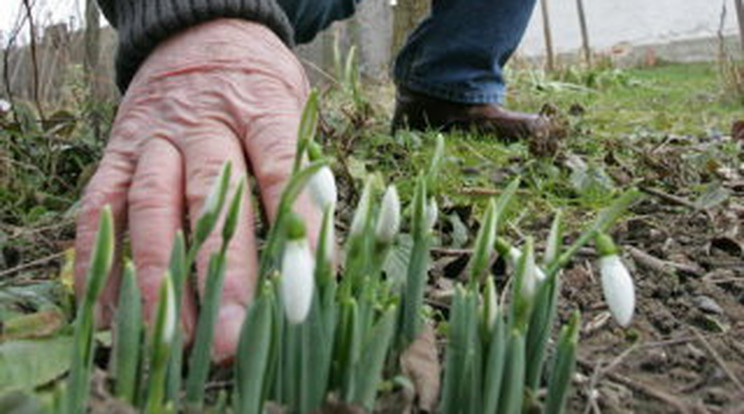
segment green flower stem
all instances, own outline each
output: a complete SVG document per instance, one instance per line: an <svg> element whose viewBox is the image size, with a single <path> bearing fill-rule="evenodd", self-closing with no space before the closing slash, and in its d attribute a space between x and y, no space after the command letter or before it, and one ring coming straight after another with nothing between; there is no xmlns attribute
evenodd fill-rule
<svg viewBox="0 0 744 414"><path fill-rule="evenodd" d="M101 210L98 230L89 268L86 278L87 282L86 291L78 311L75 325L73 355L70 373L68 381L67 406L67 413L72 414L84 412L87 405L95 347L94 332L96 323L95 312L95 306L108 278L113 261L114 249L114 228L111 208L107 205Z"/></svg>
<svg viewBox="0 0 744 414"><path fill-rule="evenodd" d="M361 354L358 365L355 369L354 387L352 393L351 402L358 404L371 412L373 409L379 383L381 379L385 358L390 348L395 327L397 312L396 306L391 306L381 317L367 335L367 339Z"/></svg>
<svg viewBox="0 0 744 414"><path fill-rule="evenodd" d="M472 369L482 370L479 364L476 369L475 363L479 342L478 328L477 295L473 293L472 289L465 289L457 286L452 307L449 328L448 340L445 353L445 364L443 388L439 412L445 414L462 412L464 407L475 409L470 398L471 387L481 385L472 383L473 376Z"/></svg>
<svg viewBox="0 0 744 414"><path fill-rule="evenodd" d="M353 368L356 362L355 356L359 354L360 340L359 317L359 313L357 301L353 298L349 298L344 301L342 306L341 323L338 338L338 363L336 367L339 375L335 377L340 381L339 387L345 400L349 400L351 394L351 390L353 378Z"/></svg>
<svg viewBox="0 0 744 414"><path fill-rule="evenodd" d="M402 349L408 344L412 343L417 337L422 325L421 321L424 291L426 285L430 260L429 253L431 241L431 234L425 233L414 239L409 263L407 280L403 297L401 311L402 322L401 331L402 339L400 348Z"/></svg>
<svg viewBox="0 0 744 414"><path fill-rule="evenodd" d="M576 361L576 355L580 324L580 314L575 312L568 325L563 327L558 343L557 348L556 355L549 386L547 399L544 406L543 413L548 414L559 414L563 413L565 407L565 403L575 367Z"/></svg>
<svg viewBox="0 0 744 414"><path fill-rule="evenodd" d="M484 377L485 376L483 392L483 413L495 413L498 407L506 357L506 327L503 317L499 311L496 317L496 321L491 331L491 335L487 344L487 353Z"/></svg>
<svg viewBox="0 0 744 414"><path fill-rule="evenodd" d="M242 327L237 351L235 367L235 387L236 401L234 409L236 414L259 414L263 412L263 403L267 394L268 382L267 372L269 368L272 343L272 327L274 319L274 299L273 288L269 282L264 288L261 295L248 307L246 317Z"/></svg>
<svg viewBox="0 0 744 414"><path fill-rule="evenodd" d="M137 376L140 363L139 355L143 330L142 319L142 308L140 294L136 281L135 269L130 261L125 267L121 286L116 318L115 342L114 346L115 376L115 393L117 397L133 405L136 405L136 395L138 380Z"/></svg>
<svg viewBox="0 0 744 414"><path fill-rule="evenodd" d="M557 313L557 305L558 295L560 291L560 279L557 274L549 277L540 287L536 302L536 306L532 314L528 329L526 347L527 356L526 375L526 384L527 388L534 392L538 390L544 366L545 358L545 351Z"/></svg>
<svg viewBox="0 0 744 414"><path fill-rule="evenodd" d="M172 345L172 337L177 329L170 333L166 331L171 323L176 323L168 319L172 317L177 318L175 314L170 314L171 309L175 310L175 294L174 296L171 274L167 272L161 284L156 320L151 343L151 365L147 399L145 412L149 414L158 414L164 412L167 403L164 399L166 391L166 376Z"/></svg>
<svg viewBox="0 0 744 414"><path fill-rule="evenodd" d="M206 282L206 290L204 294L204 299L197 324L194 345L189 363L189 373L186 383L186 393L185 402L192 408L198 409L202 407L205 391L205 384L208 376L211 359L211 355L215 325L217 321L226 267L226 251L224 250L219 253L213 254L210 260Z"/></svg>
<svg viewBox="0 0 744 414"><path fill-rule="evenodd" d="M504 370L498 413L503 414L521 414L524 396L525 355L525 347L524 336L520 331L515 329L510 333L506 350L506 362Z"/></svg>
<svg viewBox="0 0 744 414"><path fill-rule="evenodd" d="M176 300L176 313L180 318L183 292L183 289L190 267L187 263L186 243L183 231L178 230L171 253L169 269L173 278L174 293ZM166 399L174 403L174 408L178 408L181 385L183 354L183 331L179 323L179 329L176 330L175 336L173 342L173 352L170 359L167 376L167 391Z"/></svg>
<svg viewBox="0 0 744 414"><path fill-rule="evenodd" d="M640 192L636 189L630 189L613 202L609 207L602 211L590 227L581 234L579 238L548 267L547 274L549 276L555 274L568 265L575 254L583 247L595 238L596 234L606 232L620 217L640 196Z"/></svg>

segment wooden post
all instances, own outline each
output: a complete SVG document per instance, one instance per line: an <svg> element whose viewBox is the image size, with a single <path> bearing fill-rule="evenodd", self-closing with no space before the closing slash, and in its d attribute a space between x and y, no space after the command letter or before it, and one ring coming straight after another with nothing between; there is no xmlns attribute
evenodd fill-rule
<svg viewBox="0 0 744 414"><path fill-rule="evenodd" d="M89 89L90 97L97 101L101 97L100 76L99 68L100 44L100 15L96 0L86 0L84 43L84 72Z"/></svg>
<svg viewBox="0 0 744 414"><path fill-rule="evenodd" d="M737 12L739 27L740 37L740 41L742 49L744 49L744 0L735 0L735 5Z"/></svg>
<svg viewBox="0 0 744 414"><path fill-rule="evenodd" d="M552 32L551 32L549 15L548 0L541 0L541 9L543 17L543 29L545 42L546 52L546 66L548 71L552 72L555 68L555 60L553 48L552 37Z"/></svg>
<svg viewBox="0 0 744 414"><path fill-rule="evenodd" d="M392 47L392 56L396 56L398 52L405 42L412 29L416 27L423 17L429 13L430 7L430 0L399 0L394 7L393 36Z"/></svg>
<svg viewBox="0 0 744 414"><path fill-rule="evenodd" d="M86 0L84 43L84 72L85 78L88 88L88 97L95 105L90 106L91 109L89 115L95 136L99 137L101 134L101 125L102 115L99 104L103 99L103 88L100 70L99 71L100 41L100 13L97 5L96 0Z"/></svg>
<svg viewBox="0 0 744 414"><path fill-rule="evenodd" d="M583 2L583 0L577 0L577 6L581 30L582 42L582 49L584 57L585 62L588 68L592 66L591 48L590 45L587 25L585 12Z"/></svg>

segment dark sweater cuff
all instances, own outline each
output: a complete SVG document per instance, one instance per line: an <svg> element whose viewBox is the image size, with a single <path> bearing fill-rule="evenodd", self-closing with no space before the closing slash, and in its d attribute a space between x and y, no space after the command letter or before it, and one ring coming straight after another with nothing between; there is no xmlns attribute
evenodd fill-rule
<svg viewBox="0 0 744 414"><path fill-rule="evenodd" d="M275 0L99 0L99 4L110 23L118 30L119 44L116 60L117 85L123 93L126 90L140 66L157 45L171 36L185 29L207 21L219 18L240 18L263 24L273 31L287 46L292 47L293 31L287 16Z"/></svg>

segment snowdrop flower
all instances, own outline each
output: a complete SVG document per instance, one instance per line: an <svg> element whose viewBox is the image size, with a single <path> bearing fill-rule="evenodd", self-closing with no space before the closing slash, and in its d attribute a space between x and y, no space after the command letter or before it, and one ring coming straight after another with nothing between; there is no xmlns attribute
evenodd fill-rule
<svg viewBox="0 0 744 414"><path fill-rule="evenodd" d="M324 166L310 178L308 185L313 202L323 211L330 206L335 206L337 199L337 189L335 179L332 171L329 166Z"/></svg>
<svg viewBox="0 0 744 414"><path fill-rule="evenodd" d="M168 271L162 281L160 296L161 306L165 306L160 314L162 326L160 333L160 346L170 347L177 327L177 320L174 288L172 282L172 278L170 272Z"/></svg>
<svg viewBox="0 0 744 414"><path fill-rule="evenodd" d="M8 101L1 99L0 100L0 114L5 113L10 111L12 107L10 103Z"/></svg>
<svg viewBox="0 0 744 414"><path fill-rule="evenodd" d="M515 247L511 247L509 253L509 259L512 265L516 266L522 255L521 251ZM545 280L546 276L542 269L533 263L533 268L534 266L533 272L536 279L541 282Z"/></svg>
<svg viewBox="0 0 744 414"><path fill-rule="evenodd" d="M634 284L630 274L627 268L622 261L619 255L619 250L608 235L601 234L597 236L595 244L600 255L599 266L603 291L604 296L611 313L620 326L626 327L630 325L634 313L635 301L635 293Z"/></svg>
<svg viewBox="0 0 744 414"><path fill-rule="evenodd" d="M528 250L524 271L522 276L521 293L522 297L531 301L532 301L537 292L538 283L540 280L538 274L539 270L535 262L534 255L532 252L532 242L529 240L526 248L524 249ZM521 253L520 251L519 258L521 258ZM544 278L544 273L542 277Z"/></svg>
<svg viewBox="0 0 744 414"><path fill-rule="evenodd" d="M498 299L494 280L490 276L487 280L483 296L484 316L489 332L494 328L498 315L499 310L498 307Z"/></svg>
<svg viewBox="0 0 744 414"><path fill-rule="evenodd" d="M306 232L304 224L298 216L293 215L289 224L288 239L284 251L281 264L282 274L280 289L286 315L290 323L295 324L303 323L309 312L313 296L315 263L313 256L306 238Z"/></svg>
<svg viewBox="0 0 744 414"><path fill-rule="evenodd" d="M350 230L350 236L357 236L363 233L367 224L371 202L371 197L372 185L370 180L367 180L360 199L355 211Z"/></svg>
<svg viewBox="0 0 744 414"><path fill-rule="evenodd" d="M382 205L377 223L376 234L377 240L385 244L390 244L400 230L401 212L400 199L395 185L389 185L383 197Z"/></svg>
<svg viewBox="0 0 744 414"><path fill-rule="evenodd" d="M426 208L425 215L426 223L425 227L427 231L431 231L434 227L438 218L438 206L435 199L431 198Z"/></svg>

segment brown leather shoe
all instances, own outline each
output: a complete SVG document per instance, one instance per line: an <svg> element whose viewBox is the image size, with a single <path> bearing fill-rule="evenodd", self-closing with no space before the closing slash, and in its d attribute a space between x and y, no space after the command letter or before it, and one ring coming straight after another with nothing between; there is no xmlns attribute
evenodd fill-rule
<svg viewBox="0 0 744 414"><path fill-rule="evenodd" d="M392 124L393 132L405 127L415 130L425 130L432 129L444 131L455 129L475 129L482 133L494 134L501 139L512 140L529 138L548 139L551 134L551 121L547 116L510 111L497 104L465 104L448 101L415 92L407 88L399 86L396 95L396 106Z"/></svg>

